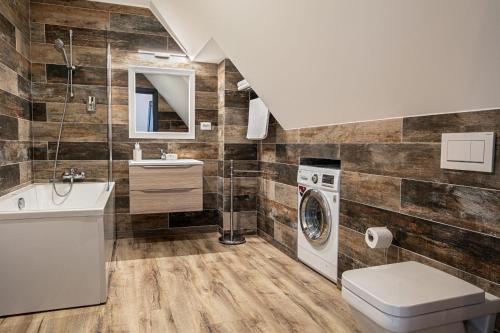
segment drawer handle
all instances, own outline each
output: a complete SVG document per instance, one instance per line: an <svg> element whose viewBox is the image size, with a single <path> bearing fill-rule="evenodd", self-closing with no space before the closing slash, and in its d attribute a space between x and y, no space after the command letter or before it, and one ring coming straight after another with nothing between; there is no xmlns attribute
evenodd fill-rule
<svg viewBox="0 0 500 333"><path fill-rule="evenodd" d="M189 168L193 166L194 165L145 165L140 167L147 169L153 169L170 168Z"/></svg>
<svg viewBox="0 0 500 333"><path fill-rule="evenodd" d="M169 189L147 189L141 190L142 192L149 193L154 193L171 192L184 192L194 190L198 188L171 188Z"/></svg>

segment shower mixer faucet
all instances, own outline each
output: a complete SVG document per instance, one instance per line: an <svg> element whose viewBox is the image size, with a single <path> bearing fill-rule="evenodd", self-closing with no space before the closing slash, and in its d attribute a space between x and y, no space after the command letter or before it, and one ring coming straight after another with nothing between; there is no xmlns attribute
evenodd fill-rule
<svg viewBox="0 0 500 333"><path fill-rule="evenodd" d="M78 169L74 168L72 168L68 171L67 169L62 175L62 180L65 181L71 181L69 182L78 181L83 181L85 178L85 172L79 172Z"/></svg>

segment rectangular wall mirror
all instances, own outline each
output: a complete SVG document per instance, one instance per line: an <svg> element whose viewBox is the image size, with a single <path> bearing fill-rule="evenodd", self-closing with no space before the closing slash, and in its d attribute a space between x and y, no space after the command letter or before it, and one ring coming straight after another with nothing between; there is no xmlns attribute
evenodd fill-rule
<svg viewBox="0 0 500 333"><path fill-rule="evenodd" d="M172 139L195 139L195 71L188 69L168 69L145 67L129 67L129 138Z"/></svg>

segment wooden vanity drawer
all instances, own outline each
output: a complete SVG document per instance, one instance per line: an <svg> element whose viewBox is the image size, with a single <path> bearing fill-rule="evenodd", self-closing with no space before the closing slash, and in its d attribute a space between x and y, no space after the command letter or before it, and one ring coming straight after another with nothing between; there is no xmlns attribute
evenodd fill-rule
<svg viewBox="0 0 500 333"><path fill-rule="evenodd" d="M173 188L161 190L159 189L131 190L130 193L130 214L160 213L169 212L177 212L200 211L203 209L203 192L202 188Z"/></svg>
<svg viewBox="0 0 500 333"><path fill-rule="evenodd" d="M203 174L203 165L169 166L144 165L146 166L131 166L129 170L129 185L131 191L136 190L168 189L191 188L202 188Z"/></svg>

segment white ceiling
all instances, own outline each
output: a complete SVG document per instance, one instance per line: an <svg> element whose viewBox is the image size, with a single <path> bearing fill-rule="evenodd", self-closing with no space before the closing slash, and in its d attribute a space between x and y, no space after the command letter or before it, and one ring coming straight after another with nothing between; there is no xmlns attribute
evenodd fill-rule
<svg viewBox="0 0 500 333"><path fill-rule="evenodd" d="M263 100L284 128L292 128L405 116L494 108L500 108L500 0L310 0L252 0L151 0L148 5L182 44L190 58L196 61L196 55L204 54L204 61L212 60L203 51L208 43L216 43L227 57L231 59Z"/></svg>

